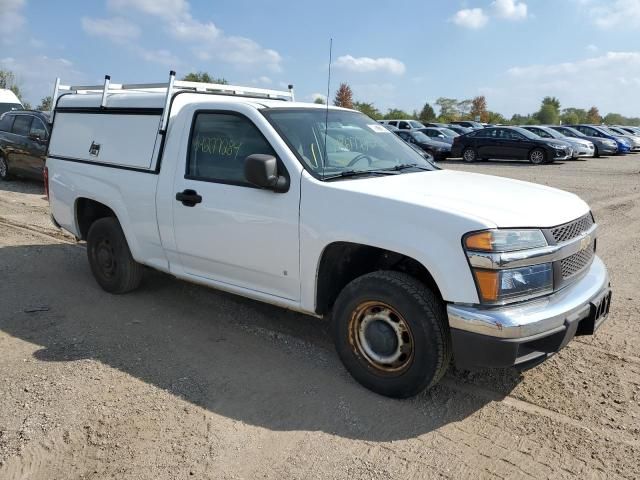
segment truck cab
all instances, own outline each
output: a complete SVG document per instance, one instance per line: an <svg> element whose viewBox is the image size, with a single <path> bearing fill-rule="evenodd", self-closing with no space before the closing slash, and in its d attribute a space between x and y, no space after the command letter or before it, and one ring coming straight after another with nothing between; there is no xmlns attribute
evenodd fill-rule
<svg viewBox="0 0 640 480"><path fill-rule="evenodd" d="M92 273L103 290L119 295L137 289L143 278L143 265L166 272L180 279L220 289L310 315L329 318L337 351L348 371L363 385L386 396L406 397L437 384L453 360L459 367L530 367L548 358L577 335L592 334L607 317L611 295L607 270L596 254L597 226L587 204L574 195L543 186L469 173L441 170L377 122L354 110L296 102L291 92L175 81L173 71L168 84L112 85L89 87L60 87L68 93L54 92L55 110L47 160L47 174L52 216L55 223L85 242Z"/></svg>

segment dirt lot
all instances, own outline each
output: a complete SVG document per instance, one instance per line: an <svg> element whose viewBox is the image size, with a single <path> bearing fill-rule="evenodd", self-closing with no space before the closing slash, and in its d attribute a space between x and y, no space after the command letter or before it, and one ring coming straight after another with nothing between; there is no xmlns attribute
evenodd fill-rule
<svg viewBox="0 0 640 480"><path fill-rule="evenodd" d="M172 479L177 478L246 479L527 478L640 478L640 305L637 298L640 282L640 156L621 158L607 158L536 167L527 164L491 163L468 165L448 161L445 167L500 175L547 184L575 192L589 202L601 227L599 250L610 270L615 294L611 316L595 338L582 337L545 364L523 374L511 371L450 372L439 387L406 401L387 400L360 387L345 372L333 350L325 322L189 284L149 271L141 291L117 298L101 291L91 277L83 247L50 226L40 184L18 181L0 184L0 479Z"/></svg>

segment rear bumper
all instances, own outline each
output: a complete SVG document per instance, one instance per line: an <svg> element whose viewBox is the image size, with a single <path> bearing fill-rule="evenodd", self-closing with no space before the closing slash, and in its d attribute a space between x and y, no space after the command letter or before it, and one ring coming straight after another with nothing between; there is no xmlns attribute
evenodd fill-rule
<svg viewBox="0 0 640 480"><path fill-rule="evenodd" d="M484 308L451 304L447 307L455 361L459 368L517 366L525 368L538 364L564 347L577 335L592 335L602 322L606 320L610 308L611 292L608 273L602 261L596 256L590 268L578 282L549 296L520 304L495 308Z"/></svg>

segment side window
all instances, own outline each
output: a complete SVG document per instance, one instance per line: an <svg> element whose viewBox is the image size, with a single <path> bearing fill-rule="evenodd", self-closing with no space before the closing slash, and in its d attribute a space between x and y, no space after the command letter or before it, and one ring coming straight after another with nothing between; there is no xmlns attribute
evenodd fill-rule
<svg viewBox="0 0 640 480"><path fill-rule="evenodd" d="M32 125L30 130L29 135L34 135L43 140L47 139L47 131L42 121L38 118L34 117Z"/></svg>
<svg viewBox="0 0 640 480"><path fill-rule="evenodd" d="M393 126L397 127L398 123L397 121L389 121L388 124Z"/></svg>
<svg viewBox="0 0 640 480"><path fill-rule="evenodd" d="M401 121L399 124L399 128L402 129L409 129L411 128L409 124L405 121Z"/></svg>
<svg viewBox="0 0 640 480"><path fill-rule="evenodd" d="M187 178L241 185L250 185L244 178L244 161L247 156L254 154L263 154L276 156L275 152L261 133L249 119L238 115L222 113L198 113L191 134L191 142L187 164Z"/></svg>
<svg viewBox="0 0 640 480"><path fill-rule="evenodd" d="M28 136L31 126L33 117L29 115L17 115L15 120L13 124L12 132L17 135Z"/></svg>
<svg viewBox="0 0 640 480"><path fill-rule="evenodd" d="M13 120L14 122L15 115L7 115L9 114L2 116L0 119L0 131L10 132L12 128Z"/></svg>

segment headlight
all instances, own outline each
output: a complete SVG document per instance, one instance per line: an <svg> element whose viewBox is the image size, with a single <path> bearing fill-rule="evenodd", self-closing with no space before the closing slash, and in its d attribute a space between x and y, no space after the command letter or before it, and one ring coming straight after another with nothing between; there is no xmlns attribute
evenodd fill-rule
<svg viewBox="0 0 640 480"><path fill-rule="evenodd" d="M485 304L503 304L532 298L553 292L553 268L552 263L543 263L537 265L506 269L491 267L483 267L475 260L495 257L503 253L525 251L547 247L548 243L542 231L537 229L519 230L497 229L471 233L463 237L463 244L470 261L471 267L481 302Z"/></svg>
<svg viewBox="0 0 640 480"><path fill-rule="evenodd" d="M489 252L507 252L544 247L548 245L545 237L541 231L536 229L524 230L503 230L491 230L469 234L465 236L464 243L467 250Z"/></svg>
<svg viewBox="0 0 640 480"><path fill-rule="evenodd" d="M482 303L507 303L517 300L522 300L547 294L553 292L553 268L551 262L539 265L503 270L474 270L474 275Z"/></svg>

